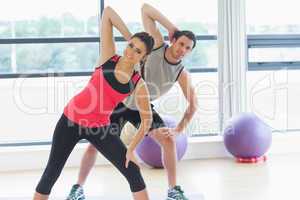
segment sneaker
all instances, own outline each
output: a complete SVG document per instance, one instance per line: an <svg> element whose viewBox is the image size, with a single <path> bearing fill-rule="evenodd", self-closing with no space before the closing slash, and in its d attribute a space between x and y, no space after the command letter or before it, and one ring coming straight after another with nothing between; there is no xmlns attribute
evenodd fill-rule
<svg viewBox="0 0 300 200"><path fill-rule="evenodd" d="M66 200L84 200L86 199L84 195L83 188L83 187L78 184L74 184L76 185L73 185L71 190Z"/></svg>
<svg viewBox="0 0 300 200"><path fill-rule="evenodd" d="M184 191L182 190L180 186L176 186L173 188L168 190L168 195L167 200L188 200L188 198L184 195Z"/></svg>

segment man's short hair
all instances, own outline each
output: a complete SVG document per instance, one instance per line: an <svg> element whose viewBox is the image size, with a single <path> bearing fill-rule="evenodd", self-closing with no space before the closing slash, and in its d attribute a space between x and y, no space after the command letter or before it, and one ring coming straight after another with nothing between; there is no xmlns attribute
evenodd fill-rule
<svg viewBox="0 0 300 200"><path fill-rule="evenodd" d="M176 30L173 36L173 38L177 39L176 40L182 36L186 36L188 38L193 41L193 47L192 47L193 49L196 45L196 38L195 34L191 31L185 30L178 30L177 32Z"/></svg>

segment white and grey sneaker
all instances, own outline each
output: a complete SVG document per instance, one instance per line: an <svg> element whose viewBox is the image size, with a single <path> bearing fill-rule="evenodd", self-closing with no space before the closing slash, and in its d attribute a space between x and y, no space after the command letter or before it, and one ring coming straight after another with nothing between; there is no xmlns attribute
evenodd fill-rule
<svg viewBox="0 0 300 200"><path fill-rule="evenodd" d="M76 185L73 185L69 194L66 200L86 200L83 190L83 187L78 184L74 184Z"/></svg>
<svg viewBox="0 0 300 200"><path fill-rule="evenodd" d="M188 198L184 195L184 191L182 190L180 186L176 186L173 188L168 190L168 195L167 200L188 200Z"/></svg>

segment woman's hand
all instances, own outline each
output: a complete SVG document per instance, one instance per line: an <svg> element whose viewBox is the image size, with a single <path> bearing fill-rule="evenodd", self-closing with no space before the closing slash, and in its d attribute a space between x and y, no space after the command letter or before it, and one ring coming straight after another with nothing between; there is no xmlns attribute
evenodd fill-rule
<svg viewBox="0 0 300 200"><path fill-rule="evenodd" d="M134 163L140 168L140 166L136 158L134 151L130 149L127 149L126 155L126 159L125 166L127 169L130 161Z"/></svg>

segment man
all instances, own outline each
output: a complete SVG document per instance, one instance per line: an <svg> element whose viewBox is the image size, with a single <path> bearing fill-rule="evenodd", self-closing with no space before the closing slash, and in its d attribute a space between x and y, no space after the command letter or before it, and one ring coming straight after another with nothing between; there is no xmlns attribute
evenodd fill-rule
<svg viewBox="0 0 300 200"><path fill-rule="evenodd" d="M176 170L177 162L175 137L184 130L192 118L197 108L197 100L194 88L191 83L191 78L181 62L184 57L192 51L196 44L196 37L191 31L180 31L161 13L155 8L148 4L143 4L141 11L144 28L153 37L155 42L153 51L147 58L145 62L142 66L140 72L146 83L150 94L150 100L152 101L160 97L172 88L173 85L178 81L180 87L185 97L188 102L188 106L182 118L175 128L166 128L162 119L152 106L153 120L152 125L148 135L154 138L160 145L162 149L163 163L167 174L169 187L167 200L187 200L181 188L177 183L177 172ZM127 121L131 123L138 128L140 124L140 117L136 107L135 99L131 98L127 98L124 102L118 105L111 117L111 123L118 126L117 134L120 134L121 130ZM89 173L95 162L97 151L92 145L89 145L82 159L80 171L77 183L73 186L68 198L70 200L85 200L82 187ZM162 35L156 26L156 22L160 23L162 26L168 30L171 43L170 47L166 44Z"/></svg>

